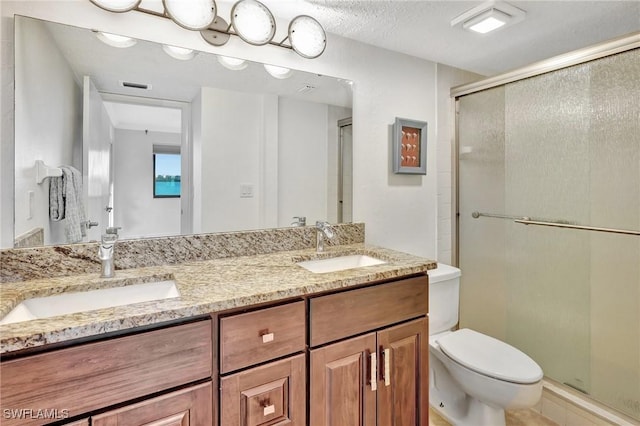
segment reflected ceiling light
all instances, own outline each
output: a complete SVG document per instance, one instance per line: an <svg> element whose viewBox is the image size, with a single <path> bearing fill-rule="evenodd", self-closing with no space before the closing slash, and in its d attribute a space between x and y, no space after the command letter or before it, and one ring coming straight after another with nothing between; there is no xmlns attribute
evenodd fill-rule
<svg viewBox="0 0 640 426"><path fill-rule="evenodd" d="M97 31L95 33L97 38L106 44L114 47L123 48L127 48L132 46L136 44L137 40L130 37L122 36L110 33Z"/></svg>
<svg viewBox="0 0 640 426"><path fill-rule="evenodd" d="M263 45L268 43L273 39L276 29L275 19L267 7L256 0L239 0L233 7L231 11L231 23L236 34L246 42L255 45Z"/></svg>
<svg viewBox="0 0 640 426"><path fill-rule="evenodd" d="M216 5L214 0L163 0L163 5L168 16L177 24L187 29L200 31L209 27L216 17L217 10Z"/></svg>
<svg viewBox="0 0 640 426"><path fill-rule="evenodd" d="M504 2L499 2L492 0L484 3L458 16L451 21L451 26L461 25L463 29L483 34L512 25L523 20L526 14L523 10Z"/></svg>
<svg viewBox="0 0 640 426"><path fill-rule="evenodd" d="M181 60L189 60L195 58L196 52L192 49L185 48L169 45L162 45L162 50L170 56L176 59Z"/></svg>
<svg viewBox="0 0 640 426"><path fill-rule="evenodd" d="M253 45L264 45L268 44L292 50L304 58L312 59L321 55L326 47L326 34L320 23L312 17L304 15L298 16L290 22L287 35L279 42L273 40L276 33L276 20L268 8L258 0L239 0L232 6L230 24L218 15L215 0L162 0L163 11L146 8L139 5L147 3L140 0L90 0L94 5L111 12L124 12L132 10L162 18L170 19L180 26L188 30L199 31L204 40L208 43L215 46L224 46L232 36L238 36L244 41ZM284 44L288 39L290 44Z"/></svg>
<svg viewBox="0 0 640 426"><path fill-rule="evenodd" d="M141 0L89 0L94 4L101 8L111 12L126 12L134 9L140 4Z"/></svg>
<svg viewBox="0 0 640 426"><path fill-rule="evenodd" d="M289 26L288 35L292 48L301 56L311 59L318 57L324 52L326 45L326 35L324 30L317 20L309 16L302 15L293 19Z"/></svg>
<svg viewBox="0 0 640 426"><path fill-rule="evenodd" d="M225 67L231 70L241 70L245 69L248 65L247 61L242 59L235 58L224 56L219 55L218 58L219 63Z"/></svg>
<svg viewBox="0 0 640 426"><path fill-rule="evenodd" d="M289 78L292 74L292 70L288 68L277 66L272 65L264 64L264 68L269 74L275 78L280 79L284 79Z"/></svg>

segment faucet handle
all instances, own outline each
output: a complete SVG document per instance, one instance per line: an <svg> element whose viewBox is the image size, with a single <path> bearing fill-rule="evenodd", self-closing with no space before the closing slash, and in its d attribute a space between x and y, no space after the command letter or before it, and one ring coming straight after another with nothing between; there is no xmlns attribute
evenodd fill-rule
<svg viewBox="0 0 640 426"><path fill-rule="evenodd" d="M106 233L109 234L115 234L117 237L118 233L118 230L123 229L120 227L107 227L106 229Z"/></svg>

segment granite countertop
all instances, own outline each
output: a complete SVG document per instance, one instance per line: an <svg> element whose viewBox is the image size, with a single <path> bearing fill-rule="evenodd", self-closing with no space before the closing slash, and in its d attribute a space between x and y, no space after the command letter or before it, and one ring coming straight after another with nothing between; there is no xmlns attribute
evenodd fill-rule
<svg viewBox="0 0 640 426"><path fill-rule="evenodd" d="M176 265L145 267L117 271L113 279L100 278L98 274L87 274L2 284L0 288L0 317L4 316L23 300L63 293L129 285L145 282L174 279L181 294L178 298L138 303L129 305L3 325L0 325L0 354L119 331L222 311L235 308L296 297L424 272L436 268L436 262L404 253L364 244L333 246L319 255L312 249L279 252L268 254L191 262ZM335 272L316 274L295 264L300 261L334 256L344 254L366 254L388 262L383 264Z"/></svg>

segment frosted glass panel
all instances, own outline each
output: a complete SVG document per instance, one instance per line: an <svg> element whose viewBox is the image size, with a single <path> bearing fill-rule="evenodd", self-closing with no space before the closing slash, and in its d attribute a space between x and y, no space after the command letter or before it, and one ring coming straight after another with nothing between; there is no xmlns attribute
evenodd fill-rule
<svg viewBox="0 0 640 426"><path fill-rule="evenodd" d="M516 224L510 220L470 216L475 211L622 229L640 230L640 49L627 52L459 98L458 130L459 152L459 258L462 271L461 304L461 326L473 328L504 340L524 351L541 365L547 377L581 390L595 399L640 420L640 237Z"/></svg>

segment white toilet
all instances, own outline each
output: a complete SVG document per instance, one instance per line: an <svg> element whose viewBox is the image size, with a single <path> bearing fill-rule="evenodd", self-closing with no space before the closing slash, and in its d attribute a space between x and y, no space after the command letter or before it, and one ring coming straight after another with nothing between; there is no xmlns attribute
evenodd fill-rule
<svg viewBox="0 0 640 426"><path fill-rule="evenodd" d="M429 272L429 302L430 384L429 393L430 405L449 422L457 426L505 426L505 409L525 408L534 406L541 397L543 372L540 366L528 356L517 349L501 341L469 329L453 330L458 321L460 269L444 264L438 264L438 268Z"/></svg>

